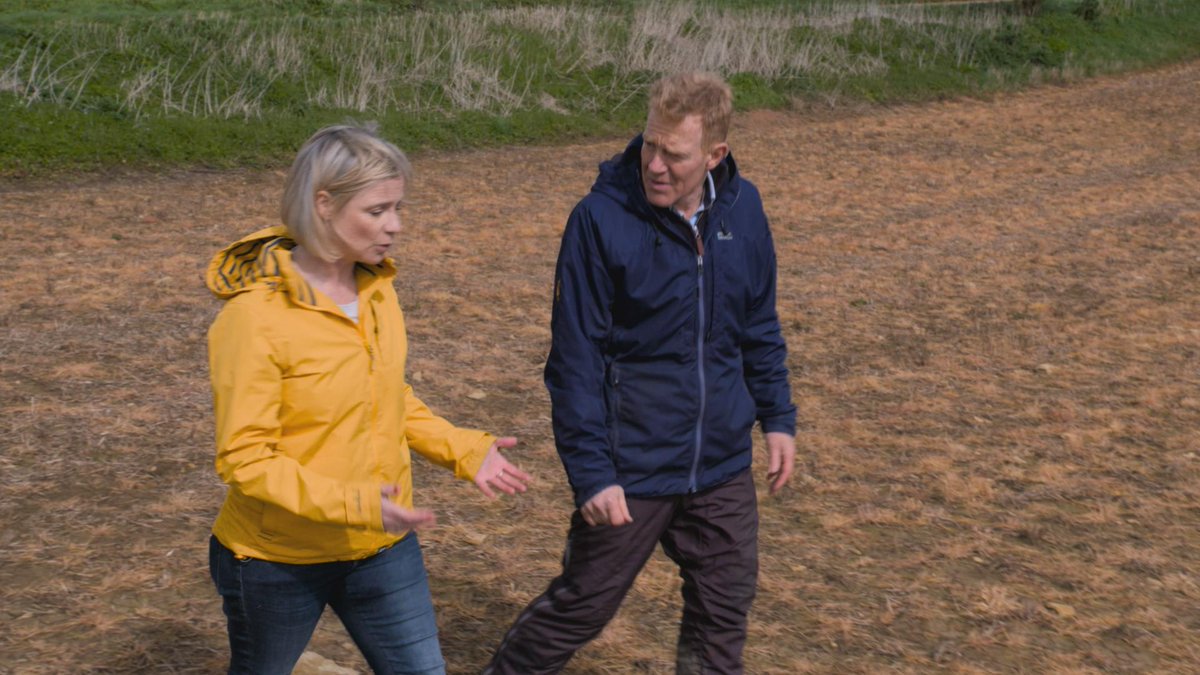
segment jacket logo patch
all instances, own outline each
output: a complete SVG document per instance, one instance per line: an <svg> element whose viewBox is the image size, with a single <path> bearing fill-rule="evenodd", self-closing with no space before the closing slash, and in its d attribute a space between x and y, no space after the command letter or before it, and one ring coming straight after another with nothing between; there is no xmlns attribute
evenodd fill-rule
<svg viewBox="0 0 1200 675"><path fill-rule="evenodd" d="M733 239L733 233L725 230L718 231L717 238L719 240L727 241Z"/></svg>

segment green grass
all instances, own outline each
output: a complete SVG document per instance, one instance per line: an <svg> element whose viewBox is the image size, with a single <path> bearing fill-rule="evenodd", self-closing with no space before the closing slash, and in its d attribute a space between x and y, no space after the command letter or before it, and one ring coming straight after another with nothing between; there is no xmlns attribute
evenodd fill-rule
<svg viewBox="0 0 1200 675"><path fill-rule="evenodd" d="M646 85L663 72L698 65L725 73L734 86L738 109L786 107L799 100L909 101L993 92L1051 78L1072 78L1166 63L1200 56L1200 3L1187 0L1063 0L1045 3L1037 16L1021 17L1008 4L941 8L775 0L712 0L687 4L589 1L424 0L218 0L202 3L173 0L14 0L0 12L0 175L22 176L130 165L142 167L275 165L286 161L313 129L349 118L378 121L385 134L409 150L556 141L631 131L641 123Z"/></svg>

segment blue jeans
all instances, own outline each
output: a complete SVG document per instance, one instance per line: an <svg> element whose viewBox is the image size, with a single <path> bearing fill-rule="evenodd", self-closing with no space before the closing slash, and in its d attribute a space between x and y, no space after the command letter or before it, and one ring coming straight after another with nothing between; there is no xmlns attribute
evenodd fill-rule
<svg viewBox="0 0 1200 675"><path fill-rule="evenodd" d="M326 606L332 607L376 674L445 673L431 597L417 536L411 533L402 540L366 559L299 566L236 556L213 536L210 541L210 573L224 604L231 650L230 674L289 675L304 650Z"/></svg>

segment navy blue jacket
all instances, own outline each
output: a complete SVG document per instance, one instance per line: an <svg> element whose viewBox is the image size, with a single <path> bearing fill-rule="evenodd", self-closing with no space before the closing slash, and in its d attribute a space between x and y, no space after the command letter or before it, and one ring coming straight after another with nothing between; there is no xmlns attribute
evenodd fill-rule
<svg viewBox="0 0 1200 675"><path fill-rule="evenodd" d="M717 193L704 218L702 257L686 222L675 212L649 205L640 182L640 135L619 156L602 164L595 185L573 210L564 232L556 270L552 324L552 346L545 370L557 448L579 506L608 485L621 484L627 496L644 497L686 494L717 485L748 469L751 463L751 428L758 419L764 432L795 432L795 408L791 401L784 343L775 307L776 262L772 239L757 189L739 175L731 155L712 172Z"/></svg>

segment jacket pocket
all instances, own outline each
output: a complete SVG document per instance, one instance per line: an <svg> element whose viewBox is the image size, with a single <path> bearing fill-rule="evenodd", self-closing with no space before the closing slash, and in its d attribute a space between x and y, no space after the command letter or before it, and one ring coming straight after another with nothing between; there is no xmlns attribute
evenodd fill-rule
<svg viewBox="0 0 1200 675"><path fill-rule="evenodd" d="M277 516L281 509L273 504L264 502L259 523L259 538L263 541L274 541L281 533L281 525Z"/></svg>
<svg viewBox="0 0 1200 675"><path fill-rule="evenodd" d="M282 379L281 385L279 418L284 427L328 425L331 421L332 412L329 406L329 401L336 399L336 378L338 374L315 364L304 364L304 369L297 368L285 374Z"/></svg>
<svg viewBox="0 0 1200 675"><path fill-rule="evenodd" d="M403 330L403 326L398 324L393 315L377 306L377 302L373 301L368 304L372 318L367 339L371 342L380 366L388 367L401 360L404 345L400 342L398 331Z"/></svg>
<svg viewBox="0 0 1200 675"><path fill-rule="evenodd" d="M607 422L610 460L619 474L620 471L620 424L621 406L620 375L618 365L614 362L609 365L606 377L606 386Z"/></svg>
<svg viewBox="0 0 1200 675"><path fill-rule="evenodd" d="M746 277L748 273L745 268L732 268L733 260L727 260L728 264L720 267L714 275L712 313L708 336L710 340L740 340L745 329L750 305L752 301L750 288Z"/></svg>
<svg viewBox="0 0 1200 675"><path fill-rule="evenodd" d="M608 380L608 387L613 393L614 407L611 411L610 437L615 433L614 464L623 478L633 480L660 473L669 474L681 471L689 466L694 452L694 441L699 401L694 383L696 376L695 368L681 367L677 364L626 362Z"/></svg>

